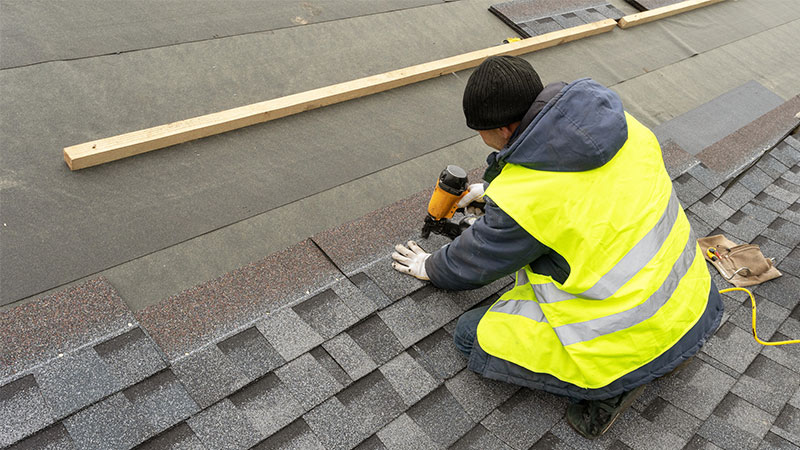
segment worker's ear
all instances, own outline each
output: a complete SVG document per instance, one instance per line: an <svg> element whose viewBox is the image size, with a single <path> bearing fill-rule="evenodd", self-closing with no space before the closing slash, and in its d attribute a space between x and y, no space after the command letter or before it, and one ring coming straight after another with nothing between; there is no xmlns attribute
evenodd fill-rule
<svg viewBox="0 0 800 450"><path fill-rule="evenodd" d="M508 141L512 135L515 129L510 126L504 126L500 128L499 129L499 130L504 139L504 140Z"/></svg>

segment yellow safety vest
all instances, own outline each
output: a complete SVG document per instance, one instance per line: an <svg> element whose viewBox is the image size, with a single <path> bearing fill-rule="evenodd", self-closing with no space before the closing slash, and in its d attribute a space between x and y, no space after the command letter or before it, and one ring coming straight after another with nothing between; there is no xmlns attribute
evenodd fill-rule
<svg viewBox="0 0 800 450"><path fill-rule="evenodd" d="M480 321L477 331L478 344L490 355L506 360L532 371L550 374L561 380L583 388L600 388L653 360L672 346L695 324L705 310L710 286L710 276L685 214L674 192L663 162L659 145L653 133L627 114L628 139L611 161L601 167L583 172L555 172L535 170L508 163L488 187L486 195L535 238L565 258L570 267L570 275L562 285L550 277L534 273L526 266L517 272L516 285L496 302Z"/></svg>

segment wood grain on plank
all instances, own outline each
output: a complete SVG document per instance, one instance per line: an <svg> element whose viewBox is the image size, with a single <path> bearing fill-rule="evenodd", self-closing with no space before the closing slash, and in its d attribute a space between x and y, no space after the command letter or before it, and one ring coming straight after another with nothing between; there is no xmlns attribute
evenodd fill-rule
<svg viewBox="0 0 800 450"><path fill-rule="evenodd" d="M613 19L601 21L557 31L511 43L488 48L329 86L210 114L67 147L63 151L64 159L72 171L97 165L193 140L284 117L306 111L399 87L477 66L488 57L498 55L520 55L613 30L617 23Z"/></svg>
<svg viewBox="0 0 800 450"><path fill-rule="evenodd" d="M620 28L627 28L675 15L720 2L725 0L688 0L682 2L630 15L625 16L620 19L618 24Z"/></svg>

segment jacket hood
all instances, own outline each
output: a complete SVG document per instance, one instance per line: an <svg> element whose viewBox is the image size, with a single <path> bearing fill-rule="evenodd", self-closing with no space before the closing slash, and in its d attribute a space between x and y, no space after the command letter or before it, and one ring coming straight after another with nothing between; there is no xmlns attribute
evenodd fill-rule
<svg viewBox="0 0 800 450"><path fill-rule="evenodd" d="M524 129L513 137L510 144L499 152L495 158L500 165L509 162L537 170L568 172L588 171L602 166L612 159L627 140L627 124L621 100L615 92L586 77L566 85L543 107L527 126L523 123Z"/></svg>

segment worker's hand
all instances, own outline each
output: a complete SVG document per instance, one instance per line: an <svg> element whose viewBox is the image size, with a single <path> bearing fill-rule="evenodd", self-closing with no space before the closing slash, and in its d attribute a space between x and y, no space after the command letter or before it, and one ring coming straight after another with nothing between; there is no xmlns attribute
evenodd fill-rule
<svg viewBox="0 0 800 450"><path fill-rule="evenodd" d="M393 262L391 267L398 271L415 277L422 280L429 280L425 268L425 262L430 255L421 248L413 241L409 241L406 246L399 244L394 247L396 251L392 254Z"/></svg>
<svg viewBox="0 0 800 450"><path fill-rule="evenodd" d="M457 208L465 208L465 215L473 215L478 217L484 214L483 204L485 201L483 197L484 193L484 188L483 183L476 183L469 186L467 194L458 201Z"/></svg>

